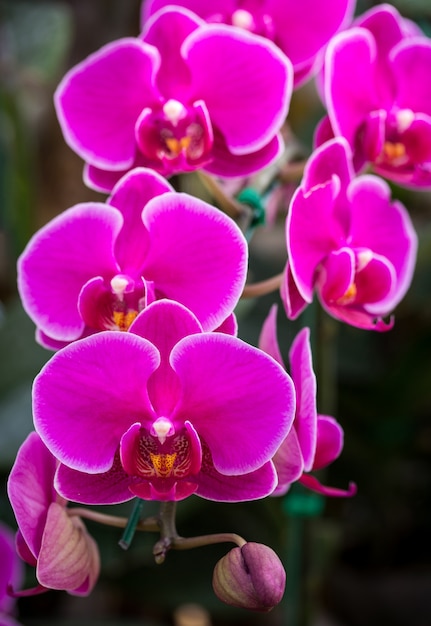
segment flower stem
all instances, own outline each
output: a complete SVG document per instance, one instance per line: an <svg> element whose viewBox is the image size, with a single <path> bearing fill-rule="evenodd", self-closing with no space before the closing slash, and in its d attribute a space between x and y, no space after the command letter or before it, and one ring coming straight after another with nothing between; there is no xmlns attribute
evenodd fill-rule
<svg viewBox="0 0 431 626"><path fill-rule="evenodd" d="M245 285L241 298L250 298L263 296L273 292L279 289L283 279L283 273L281 273L263 281L252 284Z"/></svg>
<svg viewBox="0 0 431 626"><path fill-rule="evenodd" d="M127 551L132 541L138 524L140 520L141 515L144 502L142 499L137 498L134 503L134 505L123 534L119 542L120 547Z"/></svg>

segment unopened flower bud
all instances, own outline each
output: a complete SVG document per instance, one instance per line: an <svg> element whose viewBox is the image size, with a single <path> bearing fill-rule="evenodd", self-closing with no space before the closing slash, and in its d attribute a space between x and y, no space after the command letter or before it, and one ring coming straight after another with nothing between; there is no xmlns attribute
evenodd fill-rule
<svg viewBox="0 0 431 626"><path fill-rule="evenodd" d="M266 545L252 542L248 542L241 547L234 548L216 564L213 576L213 588L215 593L221 601L233 606L262 612L270 610L281 601L284 592L286 576L282 563L274 551Z"/></svg>

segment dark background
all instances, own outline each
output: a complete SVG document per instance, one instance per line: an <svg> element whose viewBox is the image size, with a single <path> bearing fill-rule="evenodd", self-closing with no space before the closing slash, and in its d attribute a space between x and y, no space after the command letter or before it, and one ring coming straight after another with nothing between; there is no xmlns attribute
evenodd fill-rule
<svg viewBox="0 0 431 626"><path fill-rule="evenodd" d="M210 612L212 625L297 625L293 614L299 601L299 623L320 626L425 626L431 625L431 218L430 193L407 191L394 186L392 194L409 208L421 242L413 286L397 310L395 328L386 335L362 331L331 321L315 306L306 319L292 324L279 309L279 338L285 357L301 322L311 324L318 375L320 412L331 411L345 428L345 446L341 458L324 474L325 483L344 488L351 479L358 484L358 496L349 500L307 500L316 515L295 515L302 493L296 489L284 499L271 498L255 503L223 505L192 497L178 506L178 530L186 536L223 531L237 532L249 540L267 543L279 553L287 569L288 587L284 603L270 614L257 615L223 606L212 593L211 578L214 565L230 546L206 547L190 552L171 552L163 566L155 566L151 553L156 536L139 534L127 553L118 548L119 531L88 522L88 528L98 542L102 553L102 575L93 593L84 600L59 591L18 601L18 619L27 626L44 625L91 624L159 626L174 624L174 610L186 602L198 603ZM34 343L34 328L20 307L15 285L15 261L33 232L55 215L78 202L104 198L82 185L82 161L64 144L53 109L52 94L65 70L108 41L138 32L139 0L75 0L51 2L9 0L0 3L0 300L3 304L0 332L0 520L16 528L4 488L18 446L31 429L31 382L50 354ZM252 240L250 272L253 280L262 279L282 270L286 258L282 214L273 224L262 227ZM324 113L311 82L294 94L289 122L304 154L309 154L314 126ZM254 344L274 296L240 304L238 312L241 337ZM428 0L401 0L395 5L430 33L431 6ZM34 584L33 572L27 571L26 587ZM112 512L127 515L130 503ZM358 14L372 6L364 1L358 5ZM149 515L156 511L154 503L145 508Z"/></svg>

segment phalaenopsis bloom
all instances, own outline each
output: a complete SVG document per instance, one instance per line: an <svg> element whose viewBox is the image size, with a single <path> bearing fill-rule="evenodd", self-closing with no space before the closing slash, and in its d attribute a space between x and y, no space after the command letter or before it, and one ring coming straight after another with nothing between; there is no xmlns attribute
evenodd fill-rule
<svg viewBox="0 0 431 626"><path fill-rule="evenodd" d="M39 586L30 591L39 593L49 589L66 590L75 595L89 595L99 575L100 563L98 548L79 517L68 514L67 501L56 493L53 485L54 477L58 463L45 446L37 434L33 432L29 435L20 448L8 481L8 494L18 525L16 542L18 553L24 561L36 568L36 575ZM26 589L22 595L30 594Z"/></svg>
<svg viewBox="0 0 431 626"><path fill-rule="evenodd" d="M276 473L271 459L291 428L295 409L293 385L289 377L279 365L261 351L232 336L217 332L204 332L196 317L182 305L167 299L150 304L137 318L127 333L115 331L96 334L73 343L56 353L36 378L33 389L34 426L49 449L61 463L56 476L56 487L63 496L81 503L100 504L123 502L134 497L164 501L180 500L194 493L205 498L221 501L240 501L261 498L272 492L277 483Z"/></svg>
<svg viewBox="0 0 431 626"><path fill-rule="evenodd" d="M124 173L135 166L150 167L166 176L203 168L212 173L224 176L240 176L259 170L277 157L283 147L279 131L288 111L292 88L293 72L290 61L273 43L240 29L234 29L221 24L208 24L190 11L172 6L159 12L150 19L140 37L122 39L107 45L68 72L57 89L55 99L58 116L67 143L86 161L85 178L88 185L100 190L109 191Z"/></svg>
<svg viewBox="0 0 431 626"><path fill-rule="evenodd" d="M289 351L290 373L294 384L296 396L296 411L293 426L273 458L278 477L278 484L272 495L281 495L286 493L293 482L298 481L306 487L328 496L353 496L356 492L356 487L352 482L347 491L322 485L310 472L322 469L338 458L343 448L344 430L333 417L317 413L316 398L316 378L313 370L309 328L305 327L296 336ZM259 341L259 347L285 367L276 336L276 323L277 307L274 305L264 323Z"/></svg>
<svg viewBox="0 0 431 626"><path fill-rule="evenodd" d="M416 187L431 187L431 41L423 35L416 25L405 19L390 5L381 5L366 13L356 22L354 27L336 36L329 45L325 62L325 98L331 131L326 122L317 135L318 143L329 132L346 138L352 150L356 169L360 169L369 162L375 172L400 184Z"/></svg>
<svg viewBox="0 0 431 626"><path fill-rule="evenodd" d="M55 349L84 336L103 330L127 330L140 311L152 301L165 297L177 300L192 310L205 330L213 330L230 317L244 286L247 268L247 244L240 230L232 220L210 205L189 195L176 193L163 178L150 170L138 168L127 175L118 183L107 203L82 203L71 208L55 218L35 234L20 257L18 264L18 286L24 307L37 326L37 338L42 345Z"/></svg>
<svg viewBox="0 0 431 626"><path fill-rule="evenodd" d="M0 626L20 626L12 617L15 611L15 600L9 593L9 589L16 589L21 582L23 573L22 562L18 556L15 547L14 533L5 524L0 524Z"/></svg>
<svg viewBox="0 0 431 626"><path fill-rule="evenodd" d="M406 293L411 281L416 260L417 238L410 218L404 206L390 198L390 187L381 179L372 175L354 176L350 150L345 140L340 138L326 143L313 153L306 166L302 182L292 200L286 224L288 262L281 294L288 316L293 319L312 301L314 289L327 313L358 328L382 330L390 328L394 322L386 323L382 318L390 314Z"/></svg>
<svg viewBox="0 0 431 626"><path fill-rule="evenodd" d="M239 27L273 41L287 56L293 64L295 85L297 86L309 77L319 53L337 31L350 23L355 7L354 0L332 0L326 3L319 0L253 0L178 0L175 4L185 7L210 23L223 23ZM173 4L172 0L144 0L142 7L142 24L144 28L148 18L165 6Z"/></svg>

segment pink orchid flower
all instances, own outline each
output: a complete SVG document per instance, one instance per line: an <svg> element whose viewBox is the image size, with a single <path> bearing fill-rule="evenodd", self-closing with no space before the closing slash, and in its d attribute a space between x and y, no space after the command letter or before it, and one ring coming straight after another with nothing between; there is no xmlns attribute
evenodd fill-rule
<svg viewBox="0 0 431 626"><path fill-rule="evenodd" d="M74 595L86 596L90 593L99 575L100 563L97 545L87 532L80 518L68 514L67 501L56 493L53 486L54 476L58 463L42 442L39 436L33 432L27 438L20 448L8 481L8 495L18 523L17 550L23 560L36 567L36 575L39 585L35 589L15 593L16 596L32 593L40 593L49 589L65 590Z"/></svg>
<svg viewBox="0 0 431 626"><path fill-rule="evenodd" d="M316 139L319 144L331 133L345 137L353 151L356 170L369 163L377 174L403 185L414 187L431 187L431 41L411 22L403 18L393 6L383 4L370 10L357 20L354 27L334 37L328 48L325 63L325 97L329 118L318 131Z"/></svg>
<svg viewBox="0 0 431 626"><path fill-rule="evenodd" d="M46 347L56 349L84 336L103 330L127 330L134 318L151 301L164 297L177 300L195 312L205 330L213 330L229 319L241 293L246 279L248 250L245 238L232 220L213 207L194 197L174 192L171 186L160 176L150 170L138 168L127 175L118 183L107 203L82 203L71 208L55 218L34 235L18 261L18 286L24 308L36 324L38 341Z"/></svg>
<svg viewBox="0 0 431 626"><path fill-rule="evenodd" d="M202 497L218 501L240 501L261 498L271 493L276 484L276 475L271 459L292 425L294 413L294 395L292 382L282 368L260 350L226 334L204 332L196 317L181 304L163 299L150 305L135 320L128 333L104 332L71 344L55 354L34 381L34 421L36 429L50 450L61 462L56 479L56 487L62 495L80 503L103 504L123 502L137 496L143 499L165 501L180 500L194 493Z"/></svg>
<svg viewBox="0 0 431 626"><path fill-rule="evenodd" d="M350 24L355 6L355 0L332 0L324 3L319 0L304 0L300 2L293 0L214 0L210 2L206 0L179 0L175 3L171 0L144 0L141 11L141 19L143 28L151 16L161 9L173 4L179 5L193 12L209 23L225 23L262 36L272 41L283 51L293 64L295 87L304 82L311 74L316 58L334 34L340 29Z"/></svg>
<svg viewBox="0 0 431 626"><path fill-rule="evenodd" d="M150 19L140 37L122 39L107 45L70 70L62 80L55 94L56 109L66 142L86 161L84 177L89 186L102 191L110 191L119 178L134 166L150 167L166 176L203 168L209 172L223 176L240 176L256 171L273 161L283 148L279 131L287 115L292 89L293 73L290 62L273 43L244 31L219 24L209 25L188 10L170 6Z"/></svg>
<svg viewBox="0 0 431 626"><path fill-rule="evenodd" d="M322 485L310 472L322 469L338 458L343 448L343 429L333 417L316 413L316 378L313 370L309 328L305 327L297 335L292 344L289 352L290 370L296 393L296 411L293 426L273 458L278 477L278 484L272 495L282 495L286 493L293 482L298 481L307 488L327 496L352 496L356 494L356 486L351 482L347 491ZM259 340L259 347L285 368L276 336L276 326L277 306L273 305L263 325Z"/></svg>
<svg viewBox="0 0 431 626"><path fill-rule="evenodd" d="M19 558L16 551L15 546L14 534L11 529L2 523L0 523L0 626L20 626L12 617L15 607L15 600L8 591L10 588L15 589L21 582L23 573L22 562Z"/></svg>
<svg viewBox="0 0 431 626"><path fill-rule="evenodd" d="M391 202L389 186L381 179L370 175L354 176L351 153L346 140L339 138L326 143L313 153L306 166L303 179L292 199L286 225L288 263L282 288L282 297L288 318L295 318L312 301L314 288L324 308L333 317L359 328L385 330L392 327L393 320L386 324L382 318L389 315L405 294L411 282L415 264L417 247L417 236L405 207L398 202Z"/></svg>

